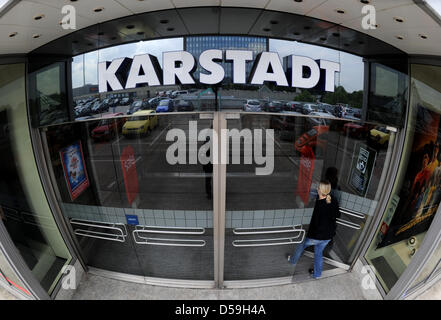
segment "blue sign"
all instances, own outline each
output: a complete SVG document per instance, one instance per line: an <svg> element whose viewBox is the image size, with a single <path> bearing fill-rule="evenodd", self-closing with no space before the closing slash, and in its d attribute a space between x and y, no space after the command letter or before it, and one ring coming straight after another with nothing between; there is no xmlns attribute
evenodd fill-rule
<svg viewBox="0 0 441 320"><path fill-rule="evenodd" d="M126 215L127 224L130 225L139 225L139 223L138 216L136 215Z"/></svg>

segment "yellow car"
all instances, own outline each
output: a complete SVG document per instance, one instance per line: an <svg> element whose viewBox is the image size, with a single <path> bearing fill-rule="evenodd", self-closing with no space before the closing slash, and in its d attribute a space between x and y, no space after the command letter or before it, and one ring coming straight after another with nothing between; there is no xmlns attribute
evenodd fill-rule
<svg viewBox="0 0 441 320"><path fill-rule="evenodd" d="M382 145L386 144L389 140L390 136L390 134L386 128L378 126L371 130L370 131L370 138L375 142L381 145Z"/></svg>
<svg viewBox="0 0 441 320"><path fill-rule="evenodd" d="M122 133L124 136L145 135L156 127L158 122L157 116L154 110L141 110L143 111L138 111L134 113L132 117L128 118L124 125L122 129Z"/></svg>

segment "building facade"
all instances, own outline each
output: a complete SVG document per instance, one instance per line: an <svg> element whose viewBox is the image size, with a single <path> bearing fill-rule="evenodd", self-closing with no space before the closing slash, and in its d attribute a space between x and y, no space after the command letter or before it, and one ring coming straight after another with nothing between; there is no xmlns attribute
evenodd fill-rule
<svg viewBox="0 0 441 320"><path fill-rule="evenodd" d="M441 21L435 7L416 1L402 1L402 7L370 0L377 11L378 25L364 29L362 10L367 1L318 1L315 6L302 1L271 0L266 7L230 6L217 3L174 6L166 0L162 6L138 2L128 4L130 11L110 0L93 10L78 1L76 9L78 28L49 32L54 17L59 17L64 2L55 7L11 0L0 12L0 30L6 33L0 51L0 144L1 148L0 227L0 284L23 299L60 299L73 293L61 286L69 275L89 273L149 284L194 288L230 288L288 284L307 273L314 254L307 251L295 273L284 257L303 242L309 227L315 202L314 191L321 179L330 180L340 207L336 235L324 252L324 276L367 269L384 299L404 299L414 297L440 279L441 231L441 170L439 148L441 137L441 54L437 45L441 36ZM10 23L22 9L38 17L17 32ZM30 33L34 42L26 41Z"/></svg>

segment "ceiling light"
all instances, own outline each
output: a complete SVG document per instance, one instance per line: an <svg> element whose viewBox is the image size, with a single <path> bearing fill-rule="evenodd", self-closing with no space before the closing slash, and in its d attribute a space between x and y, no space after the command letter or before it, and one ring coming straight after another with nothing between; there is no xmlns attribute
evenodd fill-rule
<svg viewBox="0 0 441 320"><path fill-rule="evenodd" d="M393 19L397 22L402 23L404 22L404 18L398 17L394 17Z"/></svg>
<svg viewBox="0 0 441 320"><path fill-rule="evenodd" d="M272 30L269 28L264 28L263 31L268 32Z"/></svg>
<svg viewBox="0 0 441 320"><path fill-rule="evenodd" d="M293 1L299 3L303 1L304 0L295 0Z"/></svg>
<svg viewBox="0 0 441 320"><path fill-rule="evenodd" d="M98 8L96 8L92 11L99 13L97 12L101 12L105 9L102 7Z"/></svg>
<svg viewBox="0 0 441 320"><path fill-rule="evenodd" d="M14 33L10 33L9 36L10 38L14 37L19 33L17 32L12 32Z"/></svg>
<svg viewBox="0 0 441 320"><path fill-rule="evenodd" d="M127 25L126 28L129 29L133 29L136 27L133 25Z"/></svg>
<svg viewBox="0 0 441 320"><path fill-rule="evenodd" d="M270 24L274 25L278 24L278 21L274 20L272 20L271 19Z"/></svg>
<svg viewBox="0 0 441 320"><path fill-rule="evenodd" d="M38 15L34 17L34 20L40 20L44 18L46 16L43 14L39 15Z"/></svg>
<svg viewBox="0 0 441 320"><path fill-rule="evenodd" d="M166 24L170 21L165 19L164 19L159 21L161 22L159 23L164 24Z"/></svg>
<svg viewBox="0 0 441 320"><path fill-rule="evenodd" d="M428 37L427 36L423 34L419 34L419 36L423 39L427 39Z"/></svg>
<svg viewBox="0 0 441 320"><path fill-rule="evenodd" d="M365 4L369 4L370 2L370 0L360 0L361 3Z"/></svg>
<svg viewBox="0 0 441 320"><path fill-rule="evenodd" d="M405 38L403 36L399 35L397 35L396 38L400 40L403 40Z"/></svg>
<svg viewBox="0 0 441 320"><path fill-rule="evenodd" d="M176 30L172 27L170 27L166 29L168 30L166 31L172 31Z"/></svg>
<svg viewBox="0 0 441 320"><path fill-rule="evenodd" d="M335 11L340 14L345 14L345 10L341 9L336 9Z"/></svg>
<svg viewBox="0 0 441 320"><path fill-rule="evenodd" d="M35 39L42 37L41 36L41 34L34 34L32 37Z"/></svg>

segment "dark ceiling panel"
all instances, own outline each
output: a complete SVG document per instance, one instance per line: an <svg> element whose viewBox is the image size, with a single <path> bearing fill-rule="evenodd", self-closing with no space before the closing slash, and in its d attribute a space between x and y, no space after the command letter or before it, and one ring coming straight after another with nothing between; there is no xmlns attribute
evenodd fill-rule
<svg viewBox="0 0 441 320"><path fill-rule="evenodd" d="M221 8L220 19L220 34L248 34L254 25L255 22L262 12L261 10L251 10L243 8ZM240 19L236 18L240 15Z"/></svg>
<svg viewBox="0 0 441 320"><path fill-rule="evenodd" d="M113 20L80 30L53 41L33 51L30 55L36 54L43 55L48 54L68 56L72 56L102 48L137 41L190 35L213 34L241 34L300 41L320 45L366 57L371 57L381 55L406 55L402 51L380 40L354 30L325 21L301 15L257 9L243 8L200 7L174 9L145 13Z"/></svg>
<svg viewBox="0 0 441 320"><path fill-rule="evenodd" d="M190 34L199 34L203 33L208 34L219 34L220 7L205 7L203 8L192 8L178 9L178 12L187 29Z"/></svg>

